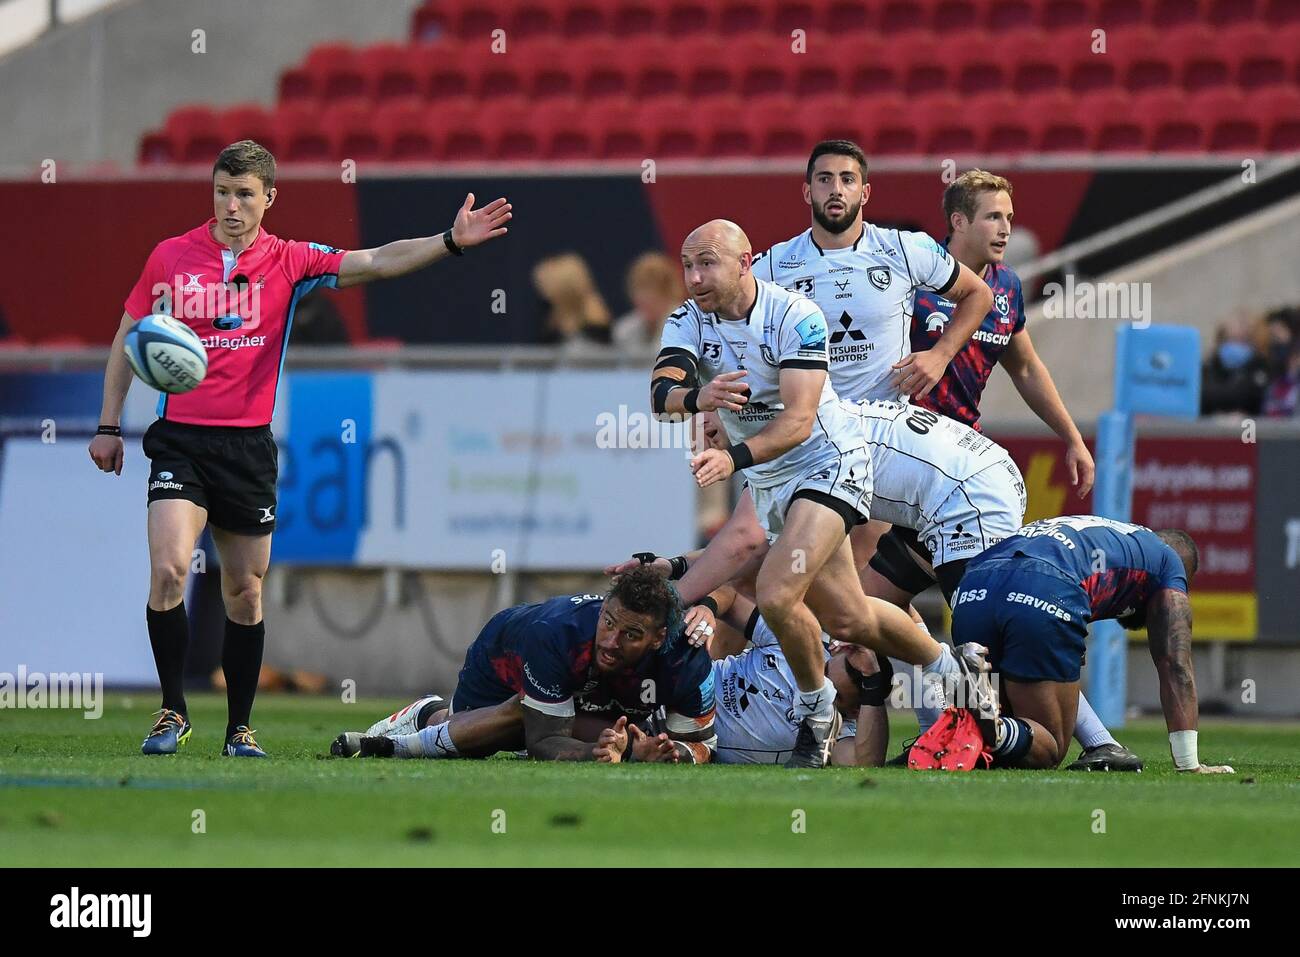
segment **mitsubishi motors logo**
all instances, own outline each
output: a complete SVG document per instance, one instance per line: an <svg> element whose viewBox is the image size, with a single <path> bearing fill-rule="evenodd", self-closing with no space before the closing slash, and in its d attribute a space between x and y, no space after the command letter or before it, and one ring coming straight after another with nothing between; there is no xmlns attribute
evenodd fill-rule
<svg viewBox="0 0 1300 957"><path fill-rule="evenodd" d="M838 321L843 328L832 333L830 340L830 344L838 344L847 337L853 341L865 341L867 337L861 330L852 329L853 318L846 310L841 316Z"/></svg>

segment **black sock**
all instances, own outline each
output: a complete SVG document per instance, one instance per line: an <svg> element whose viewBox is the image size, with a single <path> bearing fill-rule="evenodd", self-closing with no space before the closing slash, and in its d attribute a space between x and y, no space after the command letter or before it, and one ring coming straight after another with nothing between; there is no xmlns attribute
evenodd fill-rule
<svg viewBox="0 0 1300 957"><path fill-rule="evenodd" d="M264 621L251 625L242 625L226 619L222 656L222 668L227 684L228 714L227 739L231 736L240 724L248 727L259 678L263 654L265 632Z"/></svg>
<svg viewBox="0 0 1300 957"><path fill-rule="evenodd" d="M187 716L187 706L183 690L185 660L189 636L189 623L183 601L171 609L162 612L147 607L146 614L149 635L162 692L162 707Z"/></svg>

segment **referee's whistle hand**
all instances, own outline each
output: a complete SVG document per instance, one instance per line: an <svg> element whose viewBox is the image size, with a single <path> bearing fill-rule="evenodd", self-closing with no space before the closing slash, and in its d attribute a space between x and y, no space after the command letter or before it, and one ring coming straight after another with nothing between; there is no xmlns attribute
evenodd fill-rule
<svg viewBox="0 0 1300 957"><path fill-rule="evenodd" d="M117 475L121 475L124 459L124 445L120 436L97 435L92 438L89 447L89 453L92 460L101 471L112 472Z"/></svg>

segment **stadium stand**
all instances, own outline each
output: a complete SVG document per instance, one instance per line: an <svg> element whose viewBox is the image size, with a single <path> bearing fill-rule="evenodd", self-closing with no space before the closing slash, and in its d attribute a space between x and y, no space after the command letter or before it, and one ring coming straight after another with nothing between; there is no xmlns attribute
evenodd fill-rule
<svg viewBox="0 0 1300 957"><path fill-rule="evenodd" d="M269 135L281 125L292 129L285 159L406 161L618 159L649 150L665 157L798 155L810 129L832 124L868 143L875 154L992 152L1173 152L1292 149L1300 133L1300 0L1242 0L894 0L877 6L828 0L733 0L721 5L692 0L653 4L640 0L437 0L414 11L410 43L319 43L280 76L274 113L229 108L221 117L228 135ZM203 161L214 152L200 106L186 106L140 139L139 161L147 165ZM716 123L736 96L765 106L753 124ZM1022 53L1013 63L996 52L1010 42ZM315 117L316 137L303 130L304 117Z"/></svg>

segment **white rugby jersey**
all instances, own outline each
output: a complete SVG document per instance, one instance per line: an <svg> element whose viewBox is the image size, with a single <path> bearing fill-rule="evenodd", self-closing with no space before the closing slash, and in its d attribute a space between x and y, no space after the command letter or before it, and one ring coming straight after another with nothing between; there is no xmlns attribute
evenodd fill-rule
<svg viewBox="0 0 1300 957"><path fill-rule="evenodd" d="M988 437L959 422L919 406L889 401L857 403L872 461L874 484L871 518L917 531L937 519L944 503L965 480L988 467L1011 459L1006 450Z"/></svg>
<svg viewBox="0 0 1300 957"><path fill-rule="evenodd" d="M820 310L813 301L756 277L757 297L746 319L726 320L702 311L689 299L668 317L662 333L661 348L683 350L695 359L701 386L723 373L746 369L744 381L750 388L748 403L738 412L723 409L718 412L732 443L743 442L756 434L785 409L779 391L780 368L826 369L828 365L826 322ZM817 416L809 439L776 459L747 468L744 477L761 489L775 486L849 451L863 447L860 423L839 401L827 377L821 394Z"/></svg>
<svg viewBox="0 0 1300 957"><path fill-rule="evenodd" d="M841 249L822 249L813 239L811 229L754 257L754 274L816 301L825 317L829 333L830 376L836 393L846 400L897 399L900 393L889 386L890 366L910 353L910 332L915 291L921 287L943 293L949 290L959 276L959 265L943 246L924 233L881 228L867 222L854 245Z"/></svg>
<svg viewBox="0 0 1300 957"><path fill-rule="evenodd" d="M753 645L738 655L730 656L713 662L716 707L714 725L717 734L716 761L720 763L775 763L785 758L793 748L799 725L793 714L794 700L798 693L796 681L782 652L778 639L761 617L757 617L750 639ZM855 722L844 722L839 739L856 734ZM828 639L823 633L823 649Z"/></svg>

